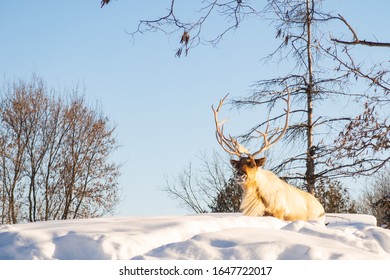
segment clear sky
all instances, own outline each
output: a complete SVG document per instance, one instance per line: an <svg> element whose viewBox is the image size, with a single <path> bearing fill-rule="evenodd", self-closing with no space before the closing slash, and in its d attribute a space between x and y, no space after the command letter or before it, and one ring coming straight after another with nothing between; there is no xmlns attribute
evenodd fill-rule
<svg viewBox="0 0 390 280"><path fill-rule="evenodd" d="M117 127L117 138L121 147L112 160L125 163L121 171L120 184L122 199L116 215L159 215L188 213L158 188L165 184L165 177L177 174L190 161L195 161L200 152L221 151L215 141L212 113L210 107L228 92L233 97L247 94L253 81L276 76L283 70L283 65L264 65L259 59L273 51L278 42L275 38L275 31L262 21L250 21L233 33L227 35L217 48L203 45L191 50L189 56L178 59L174 55L180 38L156 33L150 33L136 36L134 41L127 33L135 30L139 19L161 16L169 5L170 0L149 0L137 1L113 0L101 10L99 0L70 1L66 0L19 0L8 1L0 0L0 64L1 82L21 79L30 79L32 72L43 78L50 87L71 88L77 85L84 87L87 100L101 104L103 111ZM378 34L379 39L390 42L388 13L390 6L389 1L363 1L334 0L327 2L331 9L347 17L363 37Z"/></svg>

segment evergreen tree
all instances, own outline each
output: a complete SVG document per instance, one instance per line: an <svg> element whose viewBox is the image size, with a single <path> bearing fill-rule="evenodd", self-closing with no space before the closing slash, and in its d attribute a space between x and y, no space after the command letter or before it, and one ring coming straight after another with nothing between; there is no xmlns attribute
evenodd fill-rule
<svg viewBox="0 0 390 280"><path fill-rule="evenodd" d="M217 196L214 200L212 205L209 206L211 210L211 212L238 212L240 211L240 207L242 195L242 188L232 179L230 179L223 189L221 189Z"/></svg>
<svg viewBox="0 0 390 280"><path fill-rule="evenodd" d="M357 208L356 203L351 197L349 192L347 188L342 185L338 180L321 179L318 184L316 190L315 194L316 198L320 201L324 208L326 213L357 213Z"/></svg>

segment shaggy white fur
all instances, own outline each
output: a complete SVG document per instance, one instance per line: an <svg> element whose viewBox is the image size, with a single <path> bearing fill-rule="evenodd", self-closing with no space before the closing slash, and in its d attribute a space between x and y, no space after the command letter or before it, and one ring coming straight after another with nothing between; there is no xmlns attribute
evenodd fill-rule
<svg viewBox="0 0 390 280"><path fill-rule="evenodd" d="M243 199L240 207L243 214L250 216L266 216L268 215L276 217L280 219L292 221L295 220L312 220L319 219L323 221L324 219L325 212L323 207L317 199L312 195L288 184L279 178L272 172L258 167L256 174L252 179L249 175L246 180L240 183L243 189Z"/></svg>

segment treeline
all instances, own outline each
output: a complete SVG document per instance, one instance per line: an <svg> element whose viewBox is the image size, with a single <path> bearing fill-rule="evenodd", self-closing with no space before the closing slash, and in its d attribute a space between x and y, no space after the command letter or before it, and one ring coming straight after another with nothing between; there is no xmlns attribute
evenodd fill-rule
<svg viewBox="0 0 390 280"><path fill-rule="evenodd" d="M114 136L115 129L98 108L89 108L84 97L80 96L76 87L72 93L63 95L52 89L48 89L42 79L33 76L30 81L20 81L4 86L0 96L0 215L1 223L14 223L47 220L97 217L113 210L118 200L118 187L119 165L109 161L110 154L118 148Z"/></svg>

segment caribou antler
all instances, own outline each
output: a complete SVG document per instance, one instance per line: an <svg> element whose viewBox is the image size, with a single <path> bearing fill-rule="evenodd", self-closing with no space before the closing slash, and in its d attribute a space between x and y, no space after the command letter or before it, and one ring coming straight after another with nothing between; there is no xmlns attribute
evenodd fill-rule
<svg viewBox="0 0 390 280"><path fill-rule="evenodd" d="M220 100L218 107L215 110L213 105L211 110L213 110L216 129L216 137L218 142L223 149L230 154L240 157L244 154L249 157L253 158L257 155L267 150L279 141L283 137L287 130L288 126L288 121L290 110L290 92L287 88L288 94L287 98L282 98L287 104L287 109L285 109L286 115L286 119L285 124L282 131L275 140L271 141L278 133L279 129L276 130L275 133L268 137L269 121L265 132L261 132L256 130L263 138L263 144L261 148L256 152L251 154L247 149L238 143L238 141L231 136L227 137L223 135L223 124L226 120L220 122L218 119L218 114L228 94L224 98Z"/></svg>
<svg viewBox="0 0 390 280"><path fill-rule="evenodd" d="M218 142L223 149L230 154L239 156L240 157L244 154L250 155L249 151L244 147L238 143L236 139L229 135L229 138L223 135L223 123L227 120L224 120L220 122L218 119L218 114L224 102L228 95L228 93L224 98L220 100L219 104L216 110L215 111L214 106L212 106L212 110L213 110L216 129L216 137Z"/></svg>
<svg viewBox="0 0 390 280"><path fill-rule="evenodd" d="M282 99L287 103L287 109L285 109L286 115L285 125L284 126L282 131L279 135L274 141L270 142L276 135L280 129L276 129L275 133L273 134L267 139L269 126L269 121L267 124L266 130L265 132L261 132L256 130L263 138L264 141L262 146L259 150L252 154L250 155L253 157L269 149L270 148L280 140L285 134L287 130L288 126L288 122L290 110L290 92L287 87L288 94L287 99L285 98Z"/></svg>

